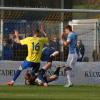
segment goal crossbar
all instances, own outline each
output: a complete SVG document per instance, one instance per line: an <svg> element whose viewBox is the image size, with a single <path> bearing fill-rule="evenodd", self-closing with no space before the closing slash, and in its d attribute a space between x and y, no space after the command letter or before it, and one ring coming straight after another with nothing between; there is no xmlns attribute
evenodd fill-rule
<svg viewBox="0 0 100 100"><path fill-rule="evenodd" d="M93 13L91 12L96 13L100 13L100 10L90 9L61 9L47 8L33 8L19 7L0 7L0 10L9 10L16 11L14 10L23 11L43 11L56 12L71 12L84 13Z"/></svg>

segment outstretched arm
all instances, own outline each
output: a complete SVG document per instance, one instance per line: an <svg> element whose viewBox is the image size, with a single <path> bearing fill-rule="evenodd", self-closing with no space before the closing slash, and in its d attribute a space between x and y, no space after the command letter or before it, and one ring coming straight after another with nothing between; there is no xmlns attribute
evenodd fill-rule
<svg viewBox="0 0 100 100"><path fill-rule="evenodd" d="M20 33L16 30L14 31L16 38L15 42L18 43L20 43L19 34Z"/></svg>
<svg viewBox="0 0 100 100"><path fill-rule="evenodd" d="M41 34L42 32L44 36L47 37L48 37L47 33L44 31L44 27L45 26L41 25L40 30Z"/></svg>

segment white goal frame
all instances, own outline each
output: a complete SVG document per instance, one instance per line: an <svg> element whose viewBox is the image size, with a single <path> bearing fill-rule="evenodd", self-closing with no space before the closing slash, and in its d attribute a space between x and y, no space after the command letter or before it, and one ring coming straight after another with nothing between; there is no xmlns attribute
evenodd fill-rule
<svg viewBox="0 0 100 100"><path fill-rule="evenodd" d="M93 13L91 12L96 13L100 13L100 10L90 9L61 9L47 8L33 8L19 7L0 7L0 10L13 10L26 11L48 11L52 12L50 11L55 12L73 12L86 13Z"/></svg>

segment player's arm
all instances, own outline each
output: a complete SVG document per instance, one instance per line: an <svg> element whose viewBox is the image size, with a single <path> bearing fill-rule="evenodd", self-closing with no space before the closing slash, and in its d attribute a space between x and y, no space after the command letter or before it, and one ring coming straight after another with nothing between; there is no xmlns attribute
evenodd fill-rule
<svg viewBox="0 0 100 100"><path fill-rule="evenodd" d="M41 33L43 33L44 37L48 37L48 35L45 31L43 27L43 25L41 25L40 30Z"/></svg>
<svg viewBox="0 0 100 100"><path fill-rule="evenodd" d="M16 43L20 43L19 34L20 33L16 30L14 31L16 39L15 41Z"/></svg>
<svg viewBox="0 0 100 100"><path fill-rule="evenodd" d="M15 31L15 34L16 38L15 42L20 44L23 45L27 45L29 38L28 37L24 39L20 40L19 37L19 33L16 29Z"/></svg>
<svg viewBox="0 0 100 100"><path fill-rule="evenodd" d="M43 33L45 37L48 37L48 35L45 31L41 32Z"/></svg>
<svg viewBox="0 0 100 100"><path fill-rule="evenodd" d="M68 41L63 41L64 46L68 46L70 43L70 41L66 40Z"/></svg>
<svg viewBox="0 0 100 100"><path fill-rule="evenodd" d="M65 45L63 46L68 46L70 42L70 37L67 38L67 41L65 41L64 36L65 38L65 34L63 32L60 38L61 39L60 44Z"/></svg>
<svg viewBox="0 0 100 100"><path fill-rule="evenodd" d="M70 33L67 37L67 38L66 42L63 38L63 44L64 46L68 46L70 44L71 40L71 36Z"/></svg>
<svg viewBox="0 0 100 100"><path fill-rule="evenodd" d="M43 35L43 37L41 39L44 44L47 43L48 43L48 35L44 30L43 26L41 25L40 31Z"/></svg>

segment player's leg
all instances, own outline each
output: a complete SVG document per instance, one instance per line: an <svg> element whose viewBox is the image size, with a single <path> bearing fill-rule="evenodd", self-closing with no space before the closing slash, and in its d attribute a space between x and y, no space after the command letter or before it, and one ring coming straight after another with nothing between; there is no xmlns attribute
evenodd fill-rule
<svg viewBox="0 0 100 100"><path fill-rule="evenodd" d="M59 51L56 51L50 55L49 59L47 64L42 67L42 69L46 70L45 71L49 69L51 67L52 63L52 62L55 56L56 57L59 53Z"/></svg>
<svg viewBox="0 0 100 100"><path fill-rule="evenodd" d="M72 68L74 67L77 60L77 58L76 54L69 54L66 66L65 70L67 77L66 77L68 82L65 86L65 87L69 87L72 86L72 82L71 77Z"/></svg>
<svg viewBox="0 0 100 100"><path fill-rule="evenodd" d="M68 84L67 82L65 85L65 87L68 87L72 85L71 75L72 69L72 65L74 58L73 60L73 56L74 55L70 54L68 56L67 62L65 66L66 66L65 69L66 75L68 76L66 76Z"/></svg>
<svg viewBox="0 0 100 100"><path fill-rule="evenodd" d="M62 67L58 66L56 70L53 75L52 75L49 77L45 75L44 78L43 86L46 87L48 87L48 83L56 80L57 78L58 80L60 69Z"/></svg>
<svg viewBox="0 0 100 100"><path fill-rule="evenodd" d="M30 74L31 74L30 82L31 84L35 84L35 81L39 73L40 63L34 63L32 66L32 70Z"/></svg>
<svg viewBox="0 0 100 100"><path fill-rule="evenodd" d="M44 80L43 77L44 76L46 71L51 67L53 59L55 59L53 58L59 54L59 51L55 51L54 53L50 55L49 59L46 65L44 65L40 71L37 81L39 80L43 81Z"/></svg>
<svg viewBox="0 0 100 100"><path fill-rule="evenodd" d="M68 83L65 84L65 87L69 87L72 86L71 74L72 70L70 67L68 67L65 69L66 71L67 78L66 76Z"/></svg>
<svg viewBox="0 0 100 100"><path fill-rule="evenodd" d="M31 76L37 76L38 72L39 74L40 63L33 63L32 67Z"/></svg>
<svg viewBox="0 0 100 100"><path fill-rule="evenodd" d="M39 72L40 64L41 63L33 63L32 65L32 69L29 73L28 70L25 75L25 85L34 85L35 84L35 80L37 77Z"/></svg>
<svg viewBox="0 0 100 100"><path fill-rule="evenodd" d="M48 83L49 83L56 80L58 77L55 75L51 75L53 76L47 77L47 79Z"/></svg>
<svg viewBox="0 0 100 100"><path fill-rule="evenodd" d="M53 75L49 77L47 77L47 81L48 83L56 80L57 78L58 80L60 69L62 67L57 67L57 68Z"/></svg>
<svg viewBox="0 0 100 100"><path fill-rule="evenodd" d="M18 78L22 71L23 70L31 66L31 63L25 60L22 64L18 69L15 74L12 80L13 81L8 82L8 85L13 85L17 78Z"/></svg>

